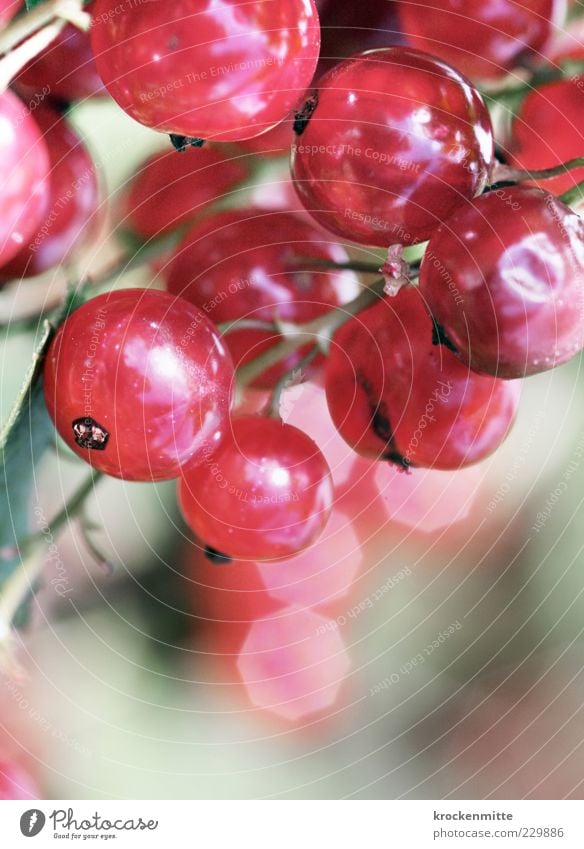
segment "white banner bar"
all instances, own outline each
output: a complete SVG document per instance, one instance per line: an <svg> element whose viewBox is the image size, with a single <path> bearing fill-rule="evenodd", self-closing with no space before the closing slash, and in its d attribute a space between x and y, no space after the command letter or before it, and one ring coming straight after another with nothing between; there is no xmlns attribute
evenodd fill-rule
<svg viewBox="0 0 584 849"><path fill-rule="evenodd" d="M316 849L323 846L344 849L367 846L405 849L490 847L494 849L508 846L559 849L584 849L584 803L579 801L476 802L398 801L73 801L7 802L0 802L0 847L27 846L34 847L65 845L128 846L216 849L250 847L254 849Z"/></svg>

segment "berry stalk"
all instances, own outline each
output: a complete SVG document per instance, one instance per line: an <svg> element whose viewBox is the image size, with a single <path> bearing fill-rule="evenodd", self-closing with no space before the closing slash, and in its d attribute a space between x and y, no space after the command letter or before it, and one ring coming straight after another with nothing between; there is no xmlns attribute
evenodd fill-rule
<svg viewBox="0 0 584 849"><path fill-rule="evenodd" d="M316 345L323 352L327 352L333 335L345 322L374 302L383 295L385 280L381 278L365 289L352 301L345 305L332 309L324 315L302 325L279 324L279 331L285 338L253 361L238 369L237 377L240 387L249 384L263 372L305 345L310 344Z"/></svg>

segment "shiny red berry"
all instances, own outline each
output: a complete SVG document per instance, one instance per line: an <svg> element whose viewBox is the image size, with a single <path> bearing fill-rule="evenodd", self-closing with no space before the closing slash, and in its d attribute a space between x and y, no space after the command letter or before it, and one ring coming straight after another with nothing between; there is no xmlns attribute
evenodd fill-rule
<svg viewBox="0 0 584 849"><path fill-rule="evenodd" d="M250 138L273 127L289 113L310 83L317 63L320 41L318 17L313 0L223 0L219 3L202 3L197 0L183 0L129 3L112 11L111 0L96 0L91 38L98 70L109 91L122 108L139 122L162 132L204 139L230 141Z"/></svg>
<svg viewBox="0 0 584 849"><path fill-rule="evenodd" d="M527 93L513 121L511 141L509 147L509 164L522 169L536 170L554 167L582 155L584 148L584 75L545 84ZM584 180L584 168L577 168L551 179L542 180L536 184L553 194L560 194Z"/></svg>
<svg viewBox="0 0 584 849"><path fill-rule="evenodd" d="M57 332L48 352L44 368L44 389L48 409L60 435L75 453L101 472L128 480L149 481L177 478L181 465L202 458L202 450L216 440L226 426L233 376L231 360L218 334L204 315L191 304L155 290L126 289L96 296L71 314Z"/></svg>
<svg viewBox="0 0 584 849"><path fill-rule="evenodd" d="M0 268L0 281L38 275L70 259L74 250L82 249L99 225L99 180L91 155L82 141L63 117L49 106L40 105L34 114L34 118L43 134L49 152L50 168L46 210L34 233L13 259Z"/></svg>
<svg viewBox="0 0 584 849"><path fill-rule="evenodd" d="M2 199L0 221L0 266L4 265L18 253L35 232L47 207L48 198L49 154L41 131L31 115L20 100L9 90L0 95L0 182Z"/></svg>
<svg viewBox="0 0 584 849"><path fill-rule="evenodd" d="M472 78L495 78L503 75L523 61L537 59L552 32L552 25L562 22L566 8L566 0L398 0L399 17L404 35L412 46L438 56Z"/></svg>
<svg viewBox="0 0 584 849"><path fill-rule="evenodd" d="M552 195L535 188L516 186L492 191L462 206L439 228L430 241L421 266L420 287L432 313L463 360L474 369L505 378L515 378L544 371L567 361L584 346L584 224L579 216Z"/></svg>
<svg viewBox="0 0 584 849"><path fill-rule="evenodd" d="M454 469L472 464L491 454L507 435L517 410L518 386L474 373L446 348L432 344L433 325L418 289L407 286L394 298L381 300L353 318L336 333L326 368L326 389L328 406L333 420L344 439L360 454L388 460L404 467L414 466Z"/></svg>
<svg viewBox="0 0 584 849"><path fill-rule="evenodd" d="M128 226L145 240L171 230L203 213L210 204L221 199L248 175L248 168L245 157L237 154L230 156L225 154L220 147L207 147L192 149L179 153L171 149L151 156L142 164L129 186L124 202L125 219L122 226Z"/></svg>
<svg viewBox="0 0 584 849"><path fill-rule="evenodd" d="M327 229L361 244L385 246L395 243L411 244L426 240L441 221L453 211L460 202L481 192L488 180L493 160L493 138L489 114L478 92L454 70L437 59L414 50L398 47L371 51L340 63L323 77L313 100L310 116L292 148L292 172L297 191L306 208Z"/></svg>
<svg viewBox="0 0 584 849"><path fill-rule="evenodd" d="M357 280L352 272L315 267L318 262L342 262L348 259L346 252L317 227L292 213L249 210L221 213L195 225L178 247L166 273L168 291L189 300L201 309L217 324L241 318L269 323L277 319L288 322L302 323L323 314L335 306L351 300L358 292ZM243 329L227 333L225 339L236 366L243 365L277 343L281 338L277 330ZM302 348L257 378L255 386L270 387L285 372L292 369L306 351Z"/></svg>
<svg viewBox="0 0 584 849"><path fill-rule="evenodd" d="M106 90L97 70L91 48L89 34L71 24L66 26L49 47L29 63L14 80L14 85L24 98L42 98L64 102L82 100L93 96L106 94ZM93 12L94 3L90 3L83 9L89 13Z"/></svg>
<svg viewBox="0 0 584 849"><path fill-rule="evenodd" d="M231 431L215 450L211 445L203 464L193 469L185 469L179 485L179 501L186 521L202 542L233 558L256 560L288 557L309 546L317 538L327 522L333 504L333 486L329 468L317 445L299 429L271 418L250 416L233 419Z"/></svg>

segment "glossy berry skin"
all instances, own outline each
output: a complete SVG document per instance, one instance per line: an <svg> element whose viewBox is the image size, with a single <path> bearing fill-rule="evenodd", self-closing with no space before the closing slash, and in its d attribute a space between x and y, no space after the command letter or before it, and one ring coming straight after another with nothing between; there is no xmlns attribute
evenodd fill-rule
<svg viewBox="0 0 584 849"><path fill-rule="evenodd" d="M432 322L416 287L406 287L394 298L380 300L352 319L336 333L326 369L325 385L331 417L342 436L359 454L392 461L405 467L414 466L444 469L456 469L477 462L492 453L503 441L514 419L518 398L518 386L472 372L445 347L432 345Z"/></svg>
<svg viewBox="0 0 584 849"><path fill-rule="evenodd" d="M45 50L28 64L15 79L14 84L22 97L31 99L45 97L51 101L68 102L106 94L106 90L97 70L91 49L89 33L81 30L70 23ZM91 13L95 4L91 3L84 7L84 11Z"/></svg>
<svg viewBox="0 0 584 849"><path fill-rule="evenodd" d="M208 454L202 466L185 469L179 485L179 502L186 521L202 542L233 558L260 560L288 557L307 547L318 538L328 519L333 504L333 485L329 468L318 446L299 429L271 418L248 416L232 419L231 431L216 449Z"/></svg>
<svg viewBox="0 0 584 849"><path fill-rule="evenodd" d="M244 179L248 173L245 157L240 155L227 156L220 148L206 145L202 148L191 148L181 153L171 149L153 155L144 162L133 179L124 200L125 218L123 224L145 239L167 232L202 214L212 203L220 199Z"/></svg>
<svg viewBox="0 0 584 849"><path fill-rule="evenodd" d="M310 83L316 67L320 43L320 28L313 0L224 0L220 3L198 0L156 0L146 3L127 4L118 14L111 15L111 0L97 0L91 37L98 70L109 91L122 108L138 122L163 132L216 141L233 141L253 137L273 127L292 110Z"/></svg>
<svg viewBox="0 0 584 849"><path fill-rule="evenodd" d="M308 211L328 230L361 244L387 247L393 243L413 244L428 239L433 229L465 199L483 191L493 163L493 138L489 114L478 92L456 71L432 57L407 48L394 48L370 51L340 63L323 77L318 88L318 103L307 126L292 148L292 173L299 196Z"/></svg>
<svg viewBox="0 0 584 849"><path fill-rule="evenodd" d="M48 192L49 153L40 129L22 102L9 90L0 95L0 182L2 194L2 213L0 217L0 267L12 259L35 231L46 209Z"/></svg>
<svg viewBox="0 0 584 849"><path fill-rule="evenodd" d="M509 164L525 170L536 170L554 167L582 155L584 148L584 76L578 76L545 84L529 92L523 101L513 121L509 155ZM584 168L576 168L554 178L533 182L543 189L557 195L561 194L584 180Z"/></svg>
<svg viewBox="0 0 584 849"><path fill-rule="evenodd" d="M552 33L552 23L562 23L566 8L566 0L477 0L398 0L399 17L404 35L412 46L438 56L471 78L498 78L518 65L522 60L537 59Z"/></svg>
<svg viewBox="0 0 584 849"><path fill-rule="evenodd" d="M91 156L84 144L65 119L52 108L41 104L34 113L34 118L42 133L49 152L50 170L46 211L32 236L11 261L0 268L0 281L37 275L55 267L71 258L72 251L82 249L98 226L98 210L100 197L98 176Z"/></svg>
<svg viewBox="0 0 584 849"><path fill-rule="evenodd" d="M310 262L329 261L343 262L348 259L345 250L314 225L294 213L250 210L220 213L195 226L177 249L166 273L168 291L187 299L204 311L215 324L232 321L240 317L271 323L277 317L283 321L303 323L326 312L332 307L351 300L358 292L357 280L352 272L313 268ZM227 333L225 339L236 367L254 359L282 339L276 331L242 329ZM301 349L258 377L253 385L270 388L284 372L294 367L307 349Z"/></svg>
<svg viewBox="0 0 584 849"><path fill-rule="evenodd" d="M466 204L438 229L430 241L421 267L420 286L430 310L463 360L474 369L503 378L516 378L541 372L566 362L580 350L584 343L584 222L557 198L536 188L516 186L490 192Z"/></svg>
<svg viewBox="0 0 584 849"><path fill-rule="evenodd" d="M58 331L49 349L44 366L44 390L48 409L60 435L75 453L98 470L115 477L138 481L162 480L177 477L182 465L198 458L202 449L219 437L227 422L233 373L230 357L215 329L202 313L186 302L155 290L127 289L97 296L72 313Z"/></svg>

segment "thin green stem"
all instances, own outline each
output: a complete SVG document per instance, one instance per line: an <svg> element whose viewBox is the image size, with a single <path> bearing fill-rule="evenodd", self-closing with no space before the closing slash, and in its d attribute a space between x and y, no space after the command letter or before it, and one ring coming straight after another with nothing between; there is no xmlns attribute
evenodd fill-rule
<svg viewBox="0 0 584 849"><path fill-rule="evenodd" d="M285 325L280 329L284 336L283 340L266 351L254 360L237 370L237 382L242 386L248 385L264 371L304 346L309 344L316 345L320 350L327 351L333 335L343 324L383 295L385 280L381 278L365 289L352 301L345 305L334 308L325 314L302 325Z"/></svg>
<svg viewBox="0 0 584 849"><path fill-rule="evenodd" d="M559 196L560 200L567 205L570 205L584 200L584 180L571 188Z"/></svg>
<svg viewBox="0 0 584 849"><path fill-rule="evenodd" d="M381 262L373 263L354 261L340 262L336 262L329 260L320 260L308 257L299 257L294 260L294 265L316 269L347 270L359 273L379 274Z"/></svg>
<svg viewBox="0 0 584 849"><path fill-rule="evenodd" d="M275 385L272 391L269 403L265 411L265 416L278 417L281 399L283 392L288 388L298 382L304 368L308 367L318 354L319 350L317 345L314 345L298 362L294 367L285 372Z"/></svg>
<svg viewBox="0 0 584 849"><path fill-rule="evenodd" d="M505 181L519 182L526 180L541 180L550 179L564 174L576 168L584 166L584 157L577 157L550 168L535 170L526 170L518 169L502 164L498 164L493 171L492 184Z"/></svg>
<svg viewBox="0 0 584 849"><path fill-rule="evenodd" d="M101 474L93 469L89 476L83 481L63 508L45 529L24 541L20 546L21 562L5 582L0 593L0 644L8 637L12 623L21 605L34 590L35 585L41 576L43 567L43 542L48 541L52 542L66 524L80 512L88 496L92 493Z"/></svg>
<svg viewBox="0 0 584 849"><path fill-rule="evenodd" d="M245 330L257 330L276 333L280 332L279 326L274 322L267 322L259 320L242 318L218 324L217 329L224 336L236 331Z"/></svg>
<svg viewBox="0 0 584 849"><path fill-rule="evenodd" d="M18 16L0 34L0 54L6 54L16 46L56 19L72 22L81 29L89 29L91 18L89 14L83 11L83 5L82 0L47 0L47 2L38 5L23 15Z"/></svg>

